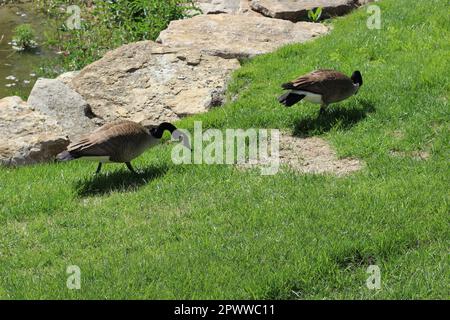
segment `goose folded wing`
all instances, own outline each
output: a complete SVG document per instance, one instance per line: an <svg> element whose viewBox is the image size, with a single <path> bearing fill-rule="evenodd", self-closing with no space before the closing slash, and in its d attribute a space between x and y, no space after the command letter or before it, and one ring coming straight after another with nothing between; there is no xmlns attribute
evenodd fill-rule
<svg viewBox="0 0 450 320"><path fill-rule="evenodd" d="M69 146L68 151L72 154L78 157L87 157L91 156L100 157L104 156L113 157L118 154L121 154L123 150L127 145L129 141L133 139L131 135L120 131L108 131L98 132Z"/></svg>
<svg viewBox="0 0 450 320"><path fill-rule="evenodd" d="M351 81L348 77L341 73L333 70L318 70L305 75L298 78L288 83L282 85L283 89L296 90L301 90L319 94L323 94L325 89L326 90L333 86L339 85L341 83L344 85L348 85L348 82Z"/></svg>
<svg viewBox="0 0 450 320"><path fill-rule="evenodd" d="M68 146L68 151L72 154L79 157L86 156L112 156L120 154L130 143L138 143L146 134L145 130L140 124L125 120L119 120L105 125L99 128L89 135L83 137L78 141Z"/></svg>

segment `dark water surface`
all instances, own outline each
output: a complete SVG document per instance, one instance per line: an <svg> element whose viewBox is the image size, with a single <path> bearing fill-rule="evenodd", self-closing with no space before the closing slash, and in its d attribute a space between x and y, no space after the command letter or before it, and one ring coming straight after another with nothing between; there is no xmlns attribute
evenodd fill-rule
<svg viewBox="0 0 450 320"><path fill-rule="evenodd" d="M49 29L48 23L43 15L37 12L31 3L23 4L9 4L0 6L0 99L4 97L18 94L27 96L31 90L33 85L36 80L35 70L47 59L56 55L52 51L40 46L35 50L31 52L18 52L12 49L11 43L13 36L13 31L15 27L21 24L27 23L33 26L38 44L42 44L44 40L44 30Z"/></svg>

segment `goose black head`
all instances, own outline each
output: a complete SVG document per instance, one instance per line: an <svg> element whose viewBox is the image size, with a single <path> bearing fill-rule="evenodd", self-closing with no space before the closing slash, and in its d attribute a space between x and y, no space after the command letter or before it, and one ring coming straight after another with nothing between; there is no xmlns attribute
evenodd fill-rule
<svg viewBox="0 0 450 320"><path fill-rule="evenodd" d="M172 134L177 128L173 125L169 123L165 122L157 126L149 129L150 134L155 138L160 139L162 138L164 131L168 131Z"/></svg>
<svg viewBox="0 0 450 320"><path fill-rule="evenodd" d="M363 81L362 76L360 72L361 71L354 71L351 77L352 80L354 84L358 84L360 88L363 85Z"/></svg>
<svg viewBox="0 0 450 320"><path fill-rule="evenodd" d="M158 139L161 139L164 132L165 131L169 131L171 134L172 138L181 142L183 142L184 147L185 145L190 151L191 149L189 138L185 133L180 130L178 130L175 126L170 123L164 122L159 125L159 126L149 129L150 134L154 137Z"/></svg>

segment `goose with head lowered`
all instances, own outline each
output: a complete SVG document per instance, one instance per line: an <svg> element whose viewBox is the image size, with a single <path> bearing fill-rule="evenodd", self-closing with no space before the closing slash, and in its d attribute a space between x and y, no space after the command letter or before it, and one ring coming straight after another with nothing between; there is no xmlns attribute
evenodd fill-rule
<svg viewBox="0 0 450 320"><path fill-rule="evenodd" d="M190 149L190 144L188 136L173 125L169 123L165 122L156 127L148 128L136 122L124 120L121 120L106 124L87 135L69 145L66 150L57 155L56 161L68 161L78 159L82 159L99 162L96 173L100 173L103 163L113 162L116 163L125 163L128 169L134 173L137 173L131 165L131 161L140 155L146 150L154 146L159 142L163 135L164 131L169 131L174 139L177 139L183 142L184 146Z"/></svg>
<svg viewBox="0 0 450 320"><path fill-rule="evenodd" d="M356 94L363 84L362 76L360 72L355 70L350 78L343 73L333 70L317 70L304 75L290 82L283 84L282 88L289 91L279 97L278 101L285 106L289 107L297 103L303 99L310 102L321 105L320 114L324 112L329 104L344 100Z"/></svg>

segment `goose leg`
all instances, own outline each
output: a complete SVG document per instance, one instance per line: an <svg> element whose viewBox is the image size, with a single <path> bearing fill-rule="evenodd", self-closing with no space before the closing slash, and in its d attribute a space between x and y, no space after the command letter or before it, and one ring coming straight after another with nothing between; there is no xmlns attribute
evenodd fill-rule
<svg viewBox="0 0 450 320"><path fill-rule="evenodd" d="M102 167L102 163L100 161L99 163L97 169L95 173L96 175L100 173Z"/></svg>
<svg viewBox="0 0 450 320"><path fill-rule="evenodd" d="M320 110L319 114L322 115L325 113L327 105L326 104L322 104Z"/></svg>
<svg viewBox="0 0 450 320"><path fill-rule="evenodd" d="M130 162L127 162L125 163L128 169L135 174L138 174L134 169L131 164Z"/></svg>

